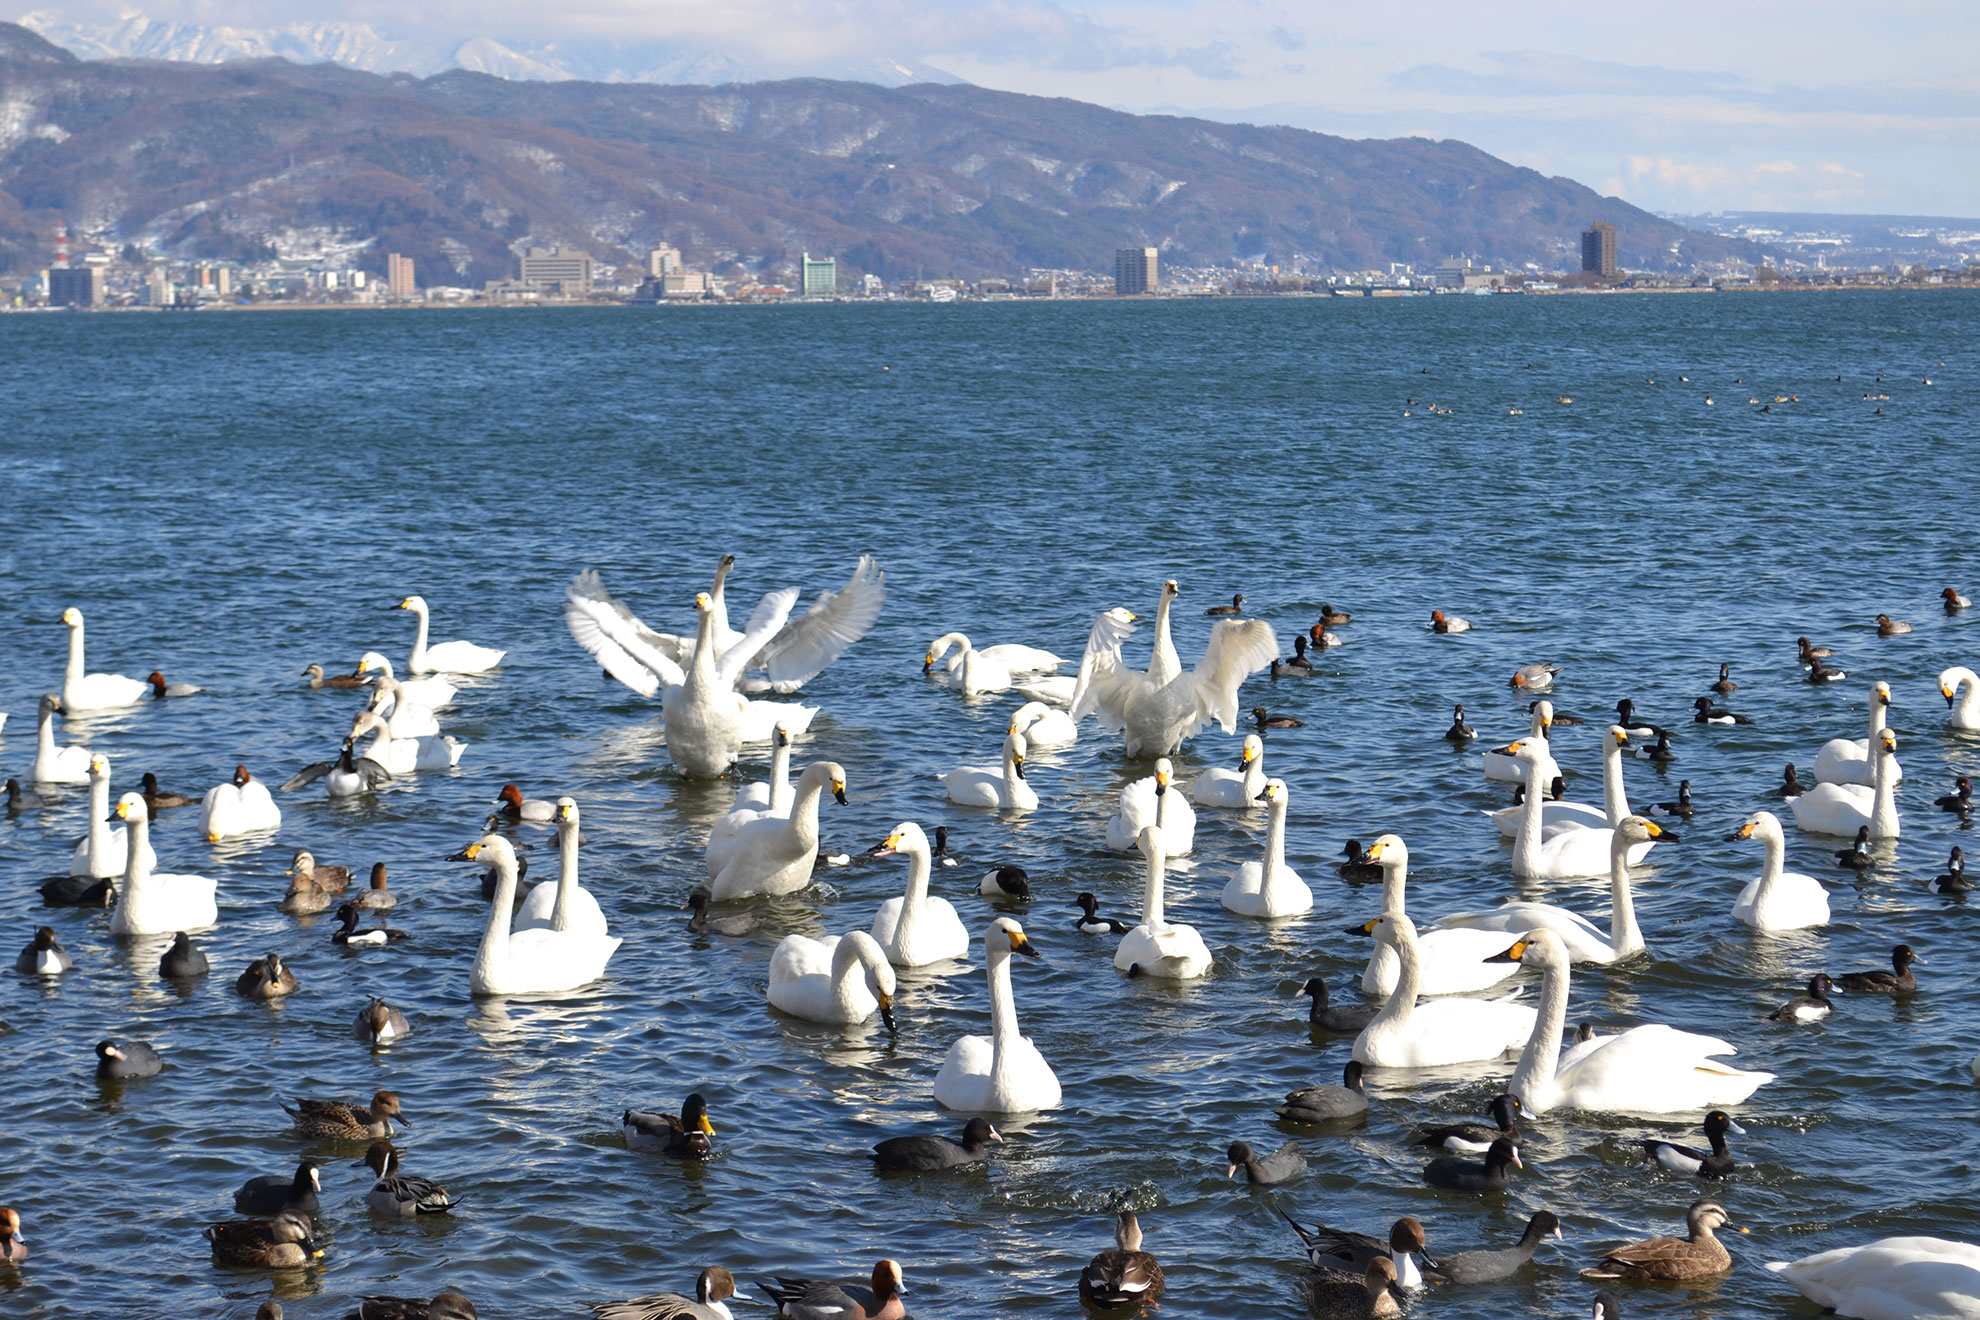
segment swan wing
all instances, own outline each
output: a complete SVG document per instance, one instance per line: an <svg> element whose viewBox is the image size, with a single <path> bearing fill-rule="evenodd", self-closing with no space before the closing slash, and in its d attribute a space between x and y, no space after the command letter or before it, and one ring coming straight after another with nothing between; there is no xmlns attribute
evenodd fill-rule
<svg viewBox="0 0 1980 1320"><path fill-rule="evenodd" d="M1075 721L1106 707L1102 704L1106 697L1114 697L1116 707L1121 694L1117 686L1110 685L1106 693L1097 690L1095 684L1104 672L1117 678L1120 667L1122 641L1136 630L1134 622L1110 610L1099 615L1090 633L1074 683L1070 704L1071 716Z"/></svg>
<svg viewBox="0 0 1980 1320"><path fill-rule="evenodd" d="M1227 733L1233 732L1238 714L1238 691L1245 678L1269 666L1279 656L1279 644L1272 626L1263 620L1223 621L1214 626L1204 654L1190 678L1196 706L1195 728L1214 720Z"/></svg>
<svg viewBox="0 0 1980 1320"><path fill-rule="evenodd" d="M653 633L624 605L604 590L601 577L595 568L579 574L566 589L565 620L574 638L616 679L643 696L653 696L659 685L678 686L685 682L685 671L663 652L661 635Z"/></svg>
<svg viewBox="0 0 1980 1320"><path fill-rule="evenodd" d="M885 575L870 555L862 555L846 584L838 590L821 592L807 612L785 624L761 653L762 663L777 691L792 691L819 673L868 632L876 622L885 600Z"/></svg>
<svg viewBox="0 0 1980 1320"><path fill-rule="evenodd" d="M1770 1073L1742 1071L1712 1056L1734 1054L1734 1046L1722 1039L1681 1031L1663 1024L1647 1024L1612 1036L1600 1037L1564 1054L1557 1068L1557 1080L1569 1103L1581 1109L1623 1112L1670 1112L1738 1102L1774 1076Z"/></svg>
<svg viewBox="0 0 1980 1320"><path fill-rule="evenodd" d="M800 594L797 587L788 587L764 594L753 612L745 633L718 657L716 664L717 677L724 688L733 688L758 655L783 627Z"/></svg>

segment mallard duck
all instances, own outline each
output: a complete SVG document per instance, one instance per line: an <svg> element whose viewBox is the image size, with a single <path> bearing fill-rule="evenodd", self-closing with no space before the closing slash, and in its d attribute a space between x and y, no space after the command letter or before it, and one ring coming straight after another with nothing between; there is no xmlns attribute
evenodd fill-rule
<svg viewBox="0 0 1980 1320"><path fill-rule="evenodd" d="M450 1212L458 1203L444 1187L430 1179L400 1173L402 1153L387 1140L373 1143L357 1166L372 1169L376 1180L366 1195L366 1204L373 1212L395 1217L407 1217Z"/></svg>
<svg viewBox="0 0 1980 1320"><path fill-rule="evenodd" d="M203 1235L210 1243L215 1264L231 1267L295 1268L321 1257L324 1251L314 1241L311 1224L306 1216L284 1212L272 1220L242 1220L213 1225L204 1230Z"/></svg>
<svg viewBox="0 0 1980 1320"><path fill-rule="evenodd" d="M283 997L294 993L300 988L297 979L285 965L278 954L272 952L251 963L236 981L235 991L242 997L253 1000L266 1000Z"/></svg>
<svg viewBox="0 0 1980 1320"><path fill-rule="evenodd" d="M1091 1310L1112 1312L1159 1302L1165 1286L1161 1266L1153 1255L1141 1249L1143 1240L1137 1217L1131 1209L1119 1211L1115 1235L1116 1246L1097 1253L1081 1273L1078 1287L1082 1303Z"/></svg>
<svg viewBox="0 0 1980 1320"><path fill-rule="evenodd" d="M315 914L329 909L337 903L337 898L349 885L352 877L349 868L341 866L318 866L310 850L297 849L287 874L290 878L289 888L279 905L280 911L292 915Z"/></svg>
<svg viewBox="0 0 1980 1320"><path fill-rule="evenodd" d="M306 1099L298 1100L294 1108L284 1103L283 1107L293 1118L296 1129L305 1136L337 1140L366 1141L391 1138L391 1121L408 1122L401 1113L400 1100L394 1091L378 1090L368 1107L341 1102Z"/></svg>
<svg viewBox="0 0 1980 1320"><path fill-rule="evenodd" d="M1311 1268L1356 1271L1364 1270L1370 1261L1380 1258L1393 1265L1395 1286L1406 1290L1422 1286L1422 1275L1415 1260L1420 1255L1426 1259L1426 1236L1422 1224L1412 1216L1396 1220L1386 1240L1355 1231L1332 1228L1321 1224L1302 1226L1290 1216L1279 1211L1301 1241Z"/></svg>
<svg viewBox="0 0 1980 1320"><path fill-rule="evenodd" d="M1599 1265L1582 1271L1582 1277L1591 1279L1688 1280L1712 1277L1729 1271L1732 1263L1728 1252L1715 1236L1717 1229L1734 1227L1724 1207L1712 1198L1696 1200L1687 1211L1688 1237L1683 1239L1667 1236L1650 1239L1611 1251Z"/></svg>
<svg viewBox="0 0 1980 1320"><path fill-rule="evenodd" d="M676 1158L704 1160L713 1155L712 1138L716 1133L707 1115L706 1101L698 1092L686 1097L681 1115L626 1109L622 1116L622 1131L628 1148L636 1150L653 1150Z"/></svg>

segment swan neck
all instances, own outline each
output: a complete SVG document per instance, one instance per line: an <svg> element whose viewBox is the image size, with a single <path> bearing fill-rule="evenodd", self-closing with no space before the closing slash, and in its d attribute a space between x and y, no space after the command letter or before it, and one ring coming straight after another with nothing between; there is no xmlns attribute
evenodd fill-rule
<svg viewBox="0 0 1980 1320"><path fill-rule="evenodd" d="M925 844L905 851L909 861L909 868L902 906L895 930L894 948L906 949L911 931L917 926L926 903L931 874L931 855Z"/></svg>
<svg viewBox="0 0 1980 1320"><path fill-rule="evenodd" d="M1550 1107L1556 1083L1556 1066L1565 1022L1569 988L1569 976L1566 966L1550 964L1543 968L1541 993L1533 1032L1522 1052L1508 1089L1534 1107Z"/></svg>
<svg viewBox="0 0 1980 1320"><path fill-rule="evenodd" d="M1615 828L1630 812L1624 781L1621 746L1613 738L1605 736L1604 761L1603 771L1605 812L1610 828Z"/></svg>
<svg viewBox="0 0 1980 1320"><path fill-rule="evenodd" d="M49 710L43 712L40 717L38 731L38 752L40 757L48 759L52 763L57 751L53 725L55 711Z"/></svg>
<svg viewBox="0 0 1980 1320"><path fill-rule="evenodd" d="M131 816L126 823L126 835L127 855L124 873L124 892L120 897L120 901L128 899L131 894L149 875L149 867L146 860L148 852L148 817Z"/></svg>
<svg viewBox="0 0 1980 1320"><path fill-rule="evenodd" d="M1764 858L1763 869L1755 899L1756 906L1775 886L1783 874L1785 846L1784 837L1778 829L1767 831L1763 837Z"/></svg>
<svg viewBox="0 0 1980 1320"><path fill-rule="evenodd" d="M689 685L713 686L716 677L715 634L715 617L712 609L700 612L694 652L690 660Z"/></svg>
<svg viewBox="0 0 1980 1320"><path fill-rule="evenodd" d="M1610 943L1615 958L1620 959L1644 947L1644 941L1636 920L1633 904L1633 892L1628 870L1629 846L1619 831L1611 835L1611 891L1612 907L1610 929Z"/></svg>
<svg viewBox="0 0 1980 1320"><path fill-rule="evenodd" d="M517 884L517 870L514 858L499 860L496 867L496 884L476 961L484 971L504 963Z"/></svg>
<svg viewBox="0 0 1980 1320"><path fill-rule="evenodd" d="M769 785L769 807L773 814L789 807L792 796L792 788L789 777L790 748L787 742L774 748Z"/></svg>
<svg viewBox="0 0 1980 1320"><path fill-rule="evenodd" d="M1015 803L1020 797L1023 781L1017 772L1015 748L1006 743L1003 758L1003 776L1004 798L1007 803Z"/></svg>
<svg viewBox="0 0 1980 1320"><path fill-rule="evenodd" d="M1896 759L1894 754L1883 749L1880 744L1875 746L1876 759L1873 776L1874 794L1870 825L1873 837L1888 838L1896 837L1898 833L1898 818L1894 798L1896 782Z"/></svg>
<svg viewBox="0 0 1980 1320"><path fill-rule="evenodd" d="M817 843L820 802L823 785L822 777L810 777L807 771L807 777L800 780L799 790L794 800L790 817L790 826L795 836L801 840L808 839L814 847Z"/></svg>
<svg viewBox="0 0 1980 1320"><path fill-rule="evenodd" d="M1532 875L1540 869L1543 803L1542 766L1537 758L1526 766L1525 790L1522 805L1521 821L1515 841L1514 864L1516 874Z"/></svg>
<svg viewBox="0 0 1980 1320"><path fill-rule="evenodd" d="M110 840L109 811L109 781L107 775L98 776L92 775L90 798L90 819L86 855L90 876L100 875L100 862L108 849Z"/></svg>
<svg viewBox="0 0 1980 1320"><path fill-rule="evenodd" d="M578 884L578 826L574 821L560 827L560 870L551 924L552 930L563 931L569 929L569 911L572 895Z"/></svg>
<svg viewBox="0 0 1980 1320"><path fill-rule="evenodd" d="M425 608L416 609L417 627L416 635L410 659L410 668L415 674L423 669L429 641L429 614Z"/></svg>
<svg viewBox="0 0 1980 1320"><path fill-rule="evenodd" d="M985 967L991 1003L992 1076L993 1086L1007 1056L1007 1046L1019 1038L1018 1024L1010 971L1011 954L1007 950L990 954Z"/></svg>
<svg viewBox="0 0 1980 1320"><path fill-rule="evenodd" d="M79 623L70 630L65 680L65 684L74 684L80 682L85 674L84 643L84 626Z"/></svg>
<svg viewBox="0 0 1980 1320"><path fill-rule="evenodd" d="M1261 891L1269 888L1284 866L1285 827L1288 808L1286 801L1282 795L1279 800L1272 803L1269 815Z"/></svg>
<svg viewBox="0 0 1980 1320"><path fill-rule="evenodd" d="M1384 863L1384 872L1382 907L1383 914L1396 913L1405 913L1407 870L1406 860Z"/></svg>
<svg viewBox="0 0 1980 1320"><path fill-rule="evenodd" d="M1420 965L1417 946L1413 936L1406 935L1399 929L1395 929L1395 944L1399 965L1398 979L1395 988L1370 1025L1371 1031L1377 1023L1398 1028L1408 1021L1412 1013L1420 984Z"/></svg>
<svg viewBox="0 0 1980 1320"><path fill-rule="evenodd" d="M1165 591L1162 600L1158 603L1153 646L1148 678L1158 686L1163 686L1181 674L1180 660L1173 643L1170 618L1172 600Z"/></svg>
<svg viewBox="0 0 1980 1320"><path fill-rule="evenodd" d="M1144 890L1144 925L1151 935L1158 935L1167 928L1164 912L1165 866L1163 859L1158 855L1149 857Z"/></svg>

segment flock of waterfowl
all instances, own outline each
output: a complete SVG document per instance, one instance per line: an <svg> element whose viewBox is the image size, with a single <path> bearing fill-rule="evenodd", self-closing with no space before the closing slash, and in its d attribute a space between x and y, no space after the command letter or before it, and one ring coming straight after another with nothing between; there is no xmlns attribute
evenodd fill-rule
<svg viewBox="0 0 1980 1320"><path fill-rule="evenodd" d="M1409 847L1394 833L1347 849L1343 878L1381 880L1380 914L1349 931L1373 941L1356 1004L1332 1003L1323 980L1308 981L1313 1027L1353 1039L1341 1085L1297 1089L1277 1111L1283 1121L1327 1134L1367 1114L1366 1075L1406 1088L1412 1070L1517 1057L1490 1121L1424 1128L1422 1181L1449 1193L1495 1192L1519 1175L1523 1114L1699 1114L1706 1147L1646 1139L1644 1155L1671 1171L1713 1181L1734 1173L1732 1110L1775 1078L1730 1064L1731 1042L1654 1023L1566 1038L1570 980L1575 964L1622 965L1643 952L1630 870L1694 813L1686 780L1674 800L1632 811L1624 779L1627 757L1669 760L1672 730L1641 720L1626 697L1602 732L1602 805L1567 802L1549 737L1571 718L1550 703L1562 666L1537 662L1516 669L1509 686L1533 696L1528 735L1483 755L1486 779L1516 785L1515 804L1487 813L1521 880L1607 880L1608 929L1571 906L1518 900L1420 923L1406 911ZM1138 921L1102 916L1093 893L1079 894L1078 933L1110 941L1123 976L1181 983L1209 975L1216 960L1198 930L1167 917L1167 868L1193 851L1197 811L1265 813L1265 845L1221 889L1227 911L1268 923L1311 911L1314 891L1286 861L1287 781L1266 774L1267 732L1301 723L1254 706L1236 763L1180 784L1169 756L1211 725L1236 735L1247 678L1307 675L1353 616L1328 605L1286 658L1271 624L1220 604L1202 657L1186 669L1170 635L1178 583L1166 582L1155 604L1151 658L1137 668L1122 653L1140 620L1118 606L1098 615L1077 664L1041 648L941 635L926 648L923 673L963 695L1022 694L994 766L958 768L942 777L950 802L1015 814L1047 809L1026 776L1028 753L1073 742L1090 717L1153 769L1120 789L1117 812L1094 828L1109 850L1139 854L1145 879ZM871 629L885 599L885 576L869 558L800 615L796 588L766 594L741 632L728 624L725 556L688 637L654 632L586 572L566 591L566 625L608 675L663 704L668 758L688 778L727 776L748 743L771 744L769 782L747 785L705 838L706 892L695 894L690 930L742 936L757 922L739 903L801 891L838 860L820 839L824 801L847 802L846 770L820 759L791 776L792 754L817 708L755 695L795 693ZM896 971L962 960L982 939L991 1034L956 1038L928 1089L939 1106L970 1115L957 1140L920 1133L879 1142L876 1167L919 1174L981 1165L1002 1138L991 1119L1059 1108L1063 1087L1043 1052L1019 1028L1013 967L1038 953L1016 919L997 915L975 937L929 880L948 858L945 835L902 820L869 855L907 859L904 893L879 905L867 930L784 938L769 961L767 1002L812 1023L894 1022ZM244 766L199 799L160 791L153 775L112 804L106 756L57 740L56 717L194 695L198 686L86 671L82 613L68 609L69 659L60 690L42 697L28 786L7 780L9 812L34 811L50 786L89 785L90 828L42 890L46 904L105 908L114 935L173 937L159 974L194 979L211 970L193 935L218 922L214 879L161 871L149 830L154 814L198 805L208 841L280 829L278 798ZM474 995L568 994L600 980L623 941L579 878L581 823L577 801L531 799L507 784L485 829L452 858L484 869L488 918L469 976ZM438 1182L406 1172L392 1124L406 1122L396 1093L381 1089L368 1103L304 1098L288 1109L298 1135L317 1144L291 1174L252 1178L234 1198L242 1218L206 1229L216 1265L290 1269L315 1261L321 1145L362 1144L371 1212L393 1218L450 1212L459 1200ZM462 641L430 645L426 601L407 596L418 630L403 680L380 652L366 652L352 675L305 669L311 687L367 696L332 756L296 771L279 790L356 798L405 775L457 768L466 746L442 733L435 713L458 694L446 676L496 671L506 652ZM1473 1286L1514 1276L1560 1224L1543 1209L1514 1245L1433 1258L1413 1216L1380 1237L1290 1220L1308 1265L1300 1294L1324 1316L1393 1316L1418 1288ZM1771 1266L1803 1294L1848 1316L1980 1315L1980 1247L1902 1236ZM1866 737L1832 739L1814 755L1812 783L1788 765L1779 794L1800 830L1855 839L1837 864L1857 867L1870 842L1899 836L1897 738L1888 726L1889 684L1871 683ZM1728 1271L1726 1206L1707 1195L1684 1211L1685 1234L1615 1247L1582 1272L1592 1280L1701 1280ZM1728 914L1760 934L1825 925L1830 901L1820 880L1786 871L1781 817L1756 811L1731 838L1761 844L1761 867ZM359 948L399 942L407 932L364 921L395 906L383 864L355 891L351 872L296 850L283 912L338 912L337 943ZM806 1320L892 1320L905 1314L903 1268L884 1258L858 1283L774 1277L760 1287L778 1313ZM1075 1283L1089 1309L1115 1315L1157 1305L1166 1283L1132 1210L1119 1211L1115 1246L1096 1255ZM1802 1024L1828 1015L1833 994L1915 994L1920 955L1898 942L1890 969L1818 975L1771 1019ZM715 1154L706 1101L692 1093L677 1114L626 1108L619 1123L627 1147L691 1161ZM744 1295L728 1269L706 1267L694 1290L596 1306L607 1320L726 1319ZM1233 1141L1226 1173L1269 1187L1302 1177L1309 1160L1297 1140L1263 1153ZM522 893L524 865L502 827L522 821L556 831L558 876ZM451 1291L432 1298L362 1298L359 1317L473 1318L475 1303ZM96 1048L98 1076L123 1081L157 1075L168 1061L145 1042L107 1039ZM1980 732L1980 676L1956 666L1938 678L1953 733ZM295 973L272 951L240 971L235 992L256 1000L295 993ZM74 963L52 927L39 927L14 964L23 976L61 977ZM371 996L352 1023L352 1037L375 1048L410 1031L402 1011ZM1716 702L1738 689L1723 663L1693 722L1714 727L1751 722ZM0 1268L22 1268L28 1254L18 1209L0 1209ZM1021 902L1034 896L1024 872L1005 865L983 875L983 894ZM1845 680L1829 649L1798 639L1810 683ZM1540 974L1536 1003L1501 989L1525 967ZM1966 817L1972 790L1964 779L1934 806ZM1444 737L1463 747L1477 738L1460 705ZM1472 625L1438 610L1430 631L1456 637ZM1967 889L1958 848L1939 889ZM1879 615L1879 636L1902 636L1910 626ZM1947 587L1948 615L1969 602Z"/></svg>

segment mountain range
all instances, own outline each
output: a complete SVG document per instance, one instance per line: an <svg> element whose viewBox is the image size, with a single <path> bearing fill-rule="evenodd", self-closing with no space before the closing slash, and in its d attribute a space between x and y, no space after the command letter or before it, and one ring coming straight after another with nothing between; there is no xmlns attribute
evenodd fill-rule
<svg viewBox="0 0 1980 1320"><path fill-rule="evenodd" d="M1515 166L1459 141L1348 139L1302 130L1122 113L1075 101L1015 95L957 83L802 80L714 85L515 80L455 69L425 77L268 57L215 64L136 59L84 60L17 24L0 24L0 269L45 265L58 215L80 236L188 257L339 259L379 270L387 250L413 255L423 283L476 283L513 274L519 247L562 243L619 263L671 242L698 268L736 266L788 280L801 252L837 254L843 269L899 277L1021 273L1032 268L1109 269L1117 246L1159 246L1169 267L1262 261L1361 271L1397 261L1427 269L1450 256L1554 270L1578 266L1580 231L1597 218L1616 224L1625 267L1674 271L1763 253L1752 241L1691 231L1571 181Z"/></svg>

